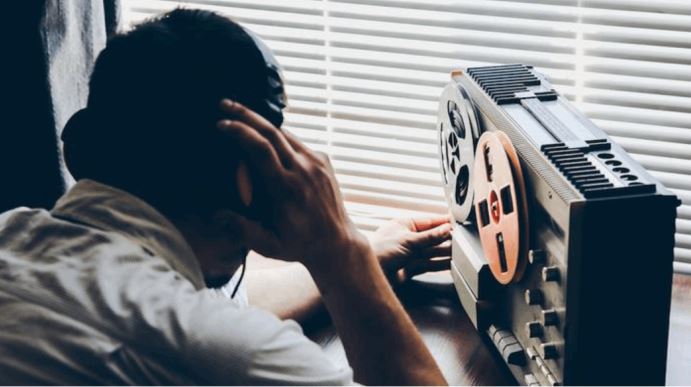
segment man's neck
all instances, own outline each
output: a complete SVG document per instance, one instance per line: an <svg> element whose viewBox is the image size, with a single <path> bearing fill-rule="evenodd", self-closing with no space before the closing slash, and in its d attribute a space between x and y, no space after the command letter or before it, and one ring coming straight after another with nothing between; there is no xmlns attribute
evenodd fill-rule
<svg viewBox="0 0 691 387"><path fill-rule="evenodd" d="M229 235L224 235L220 232L197 218L191 219L179 220L173 220L173 222L191 247L201 267L207 287L219 287L227 283L243 262L247 252L236 239Z"/></svg>

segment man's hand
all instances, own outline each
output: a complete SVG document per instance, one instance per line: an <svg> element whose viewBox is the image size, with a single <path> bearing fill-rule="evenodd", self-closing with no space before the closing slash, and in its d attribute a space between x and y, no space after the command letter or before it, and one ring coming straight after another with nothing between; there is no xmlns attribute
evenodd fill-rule
<svg viewBox="0 0 691 387"><path fill-rule="evenodd" d="M370 250L367 241L352 223L347 214L328 157L314 152L288 133L280 131L260 115L235 102L224 100L220 108L228 115L228 119L219 120L218 126L227 136L243 147L251 168L266 187L271 187L267 192L273 209L271 218L254 221L228 211L218 215L219 220L234 228L250 248L263 255L290 261L300 261L311 271L332 268L332 263L324 261L326 257L334 256L333 251Z"/></svg>
<svg viewBox="0 0 691 387"><path fill-rule="evenodd" d="M451 228L449 216L440 216L438 217L424 218L394 219L379 227L369 238L373 249L389 279L393 281L401 281L426 272L448 270L450 261L450 232Z"/></svg>

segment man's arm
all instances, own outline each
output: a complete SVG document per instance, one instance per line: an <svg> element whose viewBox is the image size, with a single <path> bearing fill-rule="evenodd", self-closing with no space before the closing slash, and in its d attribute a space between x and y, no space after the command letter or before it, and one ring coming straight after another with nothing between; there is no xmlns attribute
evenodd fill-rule
<svg viewBox="0 0 691 387"><path fill-rule="evenodd" d="M386 222L374 232L367 235L375 254L390 282L395 287L400 281L425 272L448 270L450 259L450 226L448 216L434 216L422 218L397 219ZM250 252L247 262L247 270L245 282L250 304L257 307L270 311L282 319L292 319L299 322L305 321L323 308L319 291L308 270L300 263L292 263L264 257L254 252Z"/></svg>
<svg viewBox="0 0 691 387"><path fill-rule="evenodd" d="M260 116L237 103L224 101L222 108L232 119L219 121L219 127L230 139L244 148L252 169L263 184L271 182L272 217L259 221L253 221L228 211L223 217L233 230L240 233L249 246L264 255L302 262L315 280L342 341L357 382L369 384L447 384L412 322L395 296L369 243L355 227L347 216L337 184L328 160L315 154L293 137L280 131Z"/></svg>
<svg viewBox="0 0 691 387"><path fill-rule="evenodd" d="M288 262L264 257L251 251L247 261L248 268L245 277L245 284L250 305L272 312L282 320L289 319L302 323L319 311L323 306L318 288L309 272L302 264L295 262Z"/></svg>
<svg viewBox="0 0 691 387"><path fill-rule="evenodd" d="M445 380L411 320L396 297L368 243L363 241L349 243L341 248L343 256L339 257L340 265L325 265L315 270L314 277L322 293L322 297L342 341L349 361L354 370L355 380L368 384L432 384L437 385L446 384Z"/></svg>

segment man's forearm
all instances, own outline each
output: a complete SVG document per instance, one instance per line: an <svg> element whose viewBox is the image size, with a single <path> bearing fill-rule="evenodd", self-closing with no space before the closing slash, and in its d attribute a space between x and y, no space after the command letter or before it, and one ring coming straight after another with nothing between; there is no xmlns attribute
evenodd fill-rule
<svg viewBox="0 0 691 387"><path fill-rule="evenodd" d="M267 258L253 253L248 257L248 267L246 275L246 282L249 304L270 311L282 319L292 319L301 323L305 321L323 307L318 289L307 269L300 263L290 263Z"/></svg>
<svg viewBox="0 0 691 387"><path fill-rule="evenodd" d="M429 384L438 385L446 383L439 369L409 317L396 297L369 246L365 243L352 248L347 248L333 254L343 254L348 256L337 259L330 257L329 262L339 262L339 265L326 265L322 268L313 269L313 275L322 293L322 299L328 309L345 348L350 363L354 370L356 381L367 384L387 384L418 385Z"/></svg>

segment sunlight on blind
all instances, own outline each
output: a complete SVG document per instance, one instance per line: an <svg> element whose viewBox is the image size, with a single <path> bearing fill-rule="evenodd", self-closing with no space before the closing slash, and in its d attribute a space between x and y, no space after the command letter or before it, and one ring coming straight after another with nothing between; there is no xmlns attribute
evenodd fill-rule
<svg viewBox="0 0 691 387"><path fill-rule="evenodd" d="M531 64L547 75L558 91L571 100L684 201L678 212L676 257L679 261L691 262L691 65L691 2L672 0L659 1L575 0L507 1L349 0L198 0L194 1L124 0L124 19L129 24L180 5L214 10L241 22L259 34L275 51L285 69L290 105L285 127L315 148L330 153L351 214L360 227L370 231L388 217L446 211L440 179L435 130L437 99L452 68L518 62Z"/></svg>

